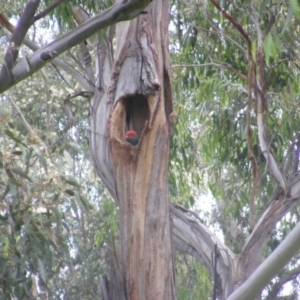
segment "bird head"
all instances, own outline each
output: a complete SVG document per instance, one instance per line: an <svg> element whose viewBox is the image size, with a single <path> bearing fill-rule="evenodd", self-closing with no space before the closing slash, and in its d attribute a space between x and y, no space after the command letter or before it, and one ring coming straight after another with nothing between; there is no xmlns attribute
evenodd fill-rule
<svg viewBox="0 0 300 300"><path fill-rule="evenodd" d="M130 143L130 144L134 146L138 144L139 140L139 137L138 139L136 132L134 130L130 130L126 132L125 137L126 137L126 141Z"/></svg>

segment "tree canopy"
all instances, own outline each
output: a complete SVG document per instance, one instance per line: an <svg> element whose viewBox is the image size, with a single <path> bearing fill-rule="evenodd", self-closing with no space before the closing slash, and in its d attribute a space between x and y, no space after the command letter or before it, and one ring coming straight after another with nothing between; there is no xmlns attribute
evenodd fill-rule
<svg viewBox="0 0 300 300"><path fill-rule="evenodd" d="M173 111L171 116L175 126L171 140L168 178L172 216L181 223L174 221L173 238L176 256L175 265L177 299L216 299L224 290L225 251L232 269L240 270L237 261L243 261L243 272L240 276L245 282L274 251L280 245L284 246L286 238L299 222L299 155L300 151L299 130L299 41L300 10L298 1L275 1L271 0L251 1L175 1L170 1L169 46L171 61ZM109 194L94 168L89 151L91 99L97 78L92 79L90 68L101 51L94 49L96 44L110 45L114 54L116 49L115 24L141 16L149 3L145 1L118 2L114 5L109 1L13 1L4 0L0 13L0 55L2 62L0 81L0 126L0 299L99 299L114 264L119 242L118 218L120 210ZM299 247L293 244L291 253L285 254L286 263L272 270L261 288L261 299L297 299L299 295ZM34 22L19 24L23 16L31 12ZM9 52L12 42L18 47Z"/></svg>

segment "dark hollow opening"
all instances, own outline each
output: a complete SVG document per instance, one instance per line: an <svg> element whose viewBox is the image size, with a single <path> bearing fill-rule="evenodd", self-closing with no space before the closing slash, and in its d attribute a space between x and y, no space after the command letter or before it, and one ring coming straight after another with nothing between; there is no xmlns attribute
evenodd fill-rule
<svg viewBox="0 0 300 300"><path fill-rule="evenodd" d="M141 135L145 126L146 122L149 121L150 116L150 112L148 103L147 99L144 95L138 94L130 96L129 96L124 99L125 108L126 112L125 123L125 131L132 130L136 132L138 137L141 137Z"/></svg>

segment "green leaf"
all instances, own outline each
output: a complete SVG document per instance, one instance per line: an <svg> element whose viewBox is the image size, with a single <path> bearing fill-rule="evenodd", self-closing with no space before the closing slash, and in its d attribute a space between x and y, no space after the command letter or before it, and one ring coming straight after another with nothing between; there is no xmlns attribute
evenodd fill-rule
<svg viewBox="0 0 300 300"><path fill-rule="evenodd" d="M17 167L13 167L12 166L11 171L20 176L30 181L31 182L33 182L31 178L27 175L29 174L27 174L19 168Z"/></svg>
<svg viewBox="0 0 300 300"><path fill-rule="evenodd" d="M5 132L8 136L18 144L20 144L26 147L27 147L25 143L19 138L17 132L14 130L12 130L6 129Z"/></svg>
<svg viewBox="0 0 300 300"><path fill-rule="evenodd" d="M293 10L292 5L290 5L288 11L288 13L286 17L285 23L282 30L281 34L282 34L287 30L291 23L293 15Z"/></svg>
<svg viewBox="0 0 300 300"><path fill-rule="evenodd" d="M17 186L22 186L22 183L16 179L16 178L12 172L10 168L5 168L6 172L9 177L10 192L13 192L11 191L16 189L12 186L14 185Z"/></svg>
<svg viewBox="0 0 300 300"><path fill-rule="evenodd" d="M63 177L66 183L67 183L78 188L79 190L80 188L80 186L75 178L70 176L66 176L68 177Z"/></svg>
<svg viewBox="0 0 300 300"><path fill-rule="evenodd" d="M38 259L38 269L41 276L44 281L45 283L46 281L46 272L45 267L43 262L39 257Z"/></svg>
<svg viewBox="0 0 300 300"><path fill-rule="evenodd" d="M103 228L95 234L94 241L95 239L94 245L97 246L101 246L103 244L106 232L106 230L107 229Z"/></svg>
<svg viewBox="0 0 300 300"><path fill-rule="evenodd" d="M274 43L273 38L271 34L268 34L266 38L265 39L263 47L264 49L266 65L269 66L270 66L270 58L274 58L276 54L276 48Z"/></svg>
<svg viewBox="0 0 300 300"><path fill-rule="evenodd" d="M290 4L294 13L298 20L299 18L300 20L300 13L299 9L298 0L290 0Z"/></svg>

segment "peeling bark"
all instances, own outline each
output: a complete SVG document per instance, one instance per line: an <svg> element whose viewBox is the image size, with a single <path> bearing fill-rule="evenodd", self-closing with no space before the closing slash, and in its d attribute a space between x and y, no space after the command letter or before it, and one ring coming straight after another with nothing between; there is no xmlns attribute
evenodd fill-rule
<svg viewBox="0 0 300 300"><path fill-rule="evenodd" d="M70 74L88 91L95 93L91 103L90 120L91 129L90 150L98 173L111 194L118 203L120 211L120 251L111 255L112 270L110 280L102 278L101 283L104 299L175 299L171 228L173 225L173 239L177 248L193 256L200 261L214 274L216 269L217 299L226 299L233 291L238 290L238 295L244 295L245 287L241 284L248 281L259 285L259 289L266 285L269 279L263 283L252 280L256 276L267 278L262 267L258 268L261 262L263 251L272 231L279 220L299 202L300 188L300 176L296 175L299 155L295 155L294 172L290 177L282 172L269 144L265 116L265 91L264 82L256 85L261 87L262 93L257 95L257 119L260 146L267 161L270 172L279 183L277 191L253 231L239 255L234 254L209 231L205 225L190 217L188 212L168 203L168 189L167 176L169 148L169 138L172 131L171 115L172 111L172 103L169 71L168 34L168 1L157 1L149 6L145 14L130 22L124 22L117 25L117 42L115 59L113 61L111 29L100 46L95 37L97 62L95 77L91 64L91 58L86 47L82 47L84 54L87 80L71 67L55 57L90 36L101 28L121 20L129 19L135 16L147 5L148 1L131 0L126 2L120 1L114 6L90 20L83 18L81 26L50 44L40 48L22 35L23 42L36 52L29 57L17 61L17 52L8 55L0 76L5 76L5 80L0 80L0 90L3 91L32 74L47 63L40 58L50 59L53 64L60 67ZM136 130L140 142L134 147L125 141L126 130ZM284 264L272 269L269 264L268 278L275 274ZM263 56L258 61L263 72ZM296 253L300 245L291 243ZM9 24L9 31L17 31ZM290 257L293 253L286 251ZM247 297L251 297L251 289ZM9 70L9 76L5 75Z"/></svg>
<svg viewBox="0 0 300 300"><path fill-rule="evenodd" d="M104 76L98 84L102 89L96 92L91 111L91 139L90 148L98 173L118 203L120 211L120 250L117 260L117 269L114 275L117 287L110 287L111 299L176 299L174 278L172 242L168 189L169 133L172 126L169 121L172 105L169 77L168 42L168 1L157 1L148 7L147 12L133 21L120 23L116 26L117 46L113 67L110 61L107 48L102 48L102 65L105 69L105 74L109 68L111 76ZM134 130L140 139L138 145L134 146L126 142L124 133L128 130ZM118 289L117 293L112 291Z"/></svg>

